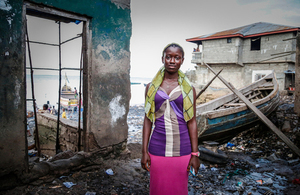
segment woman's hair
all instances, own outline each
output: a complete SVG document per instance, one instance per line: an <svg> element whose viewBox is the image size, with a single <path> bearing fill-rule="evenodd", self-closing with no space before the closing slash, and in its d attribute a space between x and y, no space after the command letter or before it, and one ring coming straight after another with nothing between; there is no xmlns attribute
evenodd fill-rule
<svg viewBox="0 0 300 195"><path fill-rule="evenodd" d="M164 56L164 54L169 47L175 47L179 48L182 53L182 57L184 58L184 50L183 49L179 44L175 43L171 43L167 45L164 49L162 53L162 56Z"/></svg>

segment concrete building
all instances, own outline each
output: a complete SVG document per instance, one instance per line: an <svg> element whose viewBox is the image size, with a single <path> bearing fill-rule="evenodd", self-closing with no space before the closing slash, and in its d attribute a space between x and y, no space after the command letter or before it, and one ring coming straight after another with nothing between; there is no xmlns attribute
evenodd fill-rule
<svg viewBox="0 0 300 195"><path fill-rule="evenodd" d="M83 25L82 40L83 56L83 105L84 109L82 137L82 151L93 152L100 150L107 153L117 150L122 150L126 147L128 131L127 120L127 114L129 110L130 90L130 41L131 33L130 0L87 0L83 1L65 0L32 0L28 1L18 0L1 0L0 5L0 42L1 47L0 60L1 64L0 73L0 143L0 178L1 188L3 181L14 180L28 170L28 159L26 127L26 65L25 55L26 15L44 18L56 21L56 23L81 21Z"/></svg>
<svg viewBox="0 0 300 195"><path fill-rule="evenodd" d="M278 79L280 90L284 90L288 88L290 84L294 84L294 80L296 41L296 37L300 27L287 26L261 22L232 29L191 38L185 40L197 44L199 51L193 53L192 63L197 64L195 72L188 74L193 74L193 82L197 85L202 86L209 82L214 75L205 67L204 63L208 64L216 71L223 69L221 75L228 81L233 84L236 88L240 88L249 84L274 70ZM211 85L211 87L220 88L226 88L220 80L216 79Z"/></svg>

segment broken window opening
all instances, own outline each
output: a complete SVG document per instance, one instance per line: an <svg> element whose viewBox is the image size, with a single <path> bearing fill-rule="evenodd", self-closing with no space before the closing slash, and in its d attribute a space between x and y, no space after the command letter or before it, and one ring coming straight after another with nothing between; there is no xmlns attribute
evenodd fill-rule
<svg viewBox="0 0 300 195"><path fill-rule="evenodd" d="M86 37L85 30L86 21L80 21L81 17L78 19L63 17L64 12L54 12L62 15L56 15L40 11L40 5L36 10L33 4L25 3L27 20L25 20L28 31L26 40L26 86L27 93L26 95L27 119L29 119L27 125L28 134L34 135L33 130L35 125L36 135L35 141L29 139L28 150L35 146L39 152L40 148L45 153L54 154L67 148L60 148L60 136L62 124L62 109L65 109L68 120L75 122L77 127L77 135L75 136L77 144L72 151L77 151L81 150L82 141L81 134L84 134L83 125L83 121L85 113L83 110L83 70L83 65L86 55L82 48L86 43L84 37ZM48 132L44 128L45 124L37 124L36 114L38 107L42 113L46 113L51 118L56 118L57 127L54 135ZM55 144L44 143L48 140L55 141ZM47 105L49 110L43 110L43 105ZM40 137L45 139L39 141Z"/></svg>
<svg viewBox="0 0 300 195"><path fill-rule="evenodd" d="M261 37L254 37L256 38L251 38L251 51L256 50L260 50L261 44Z"/></svg>
<svg viewBox="0 0 300 195"><path fill-rule="evenodd" d="M232 38L227 38L227 43L232 43Z"/></svg>

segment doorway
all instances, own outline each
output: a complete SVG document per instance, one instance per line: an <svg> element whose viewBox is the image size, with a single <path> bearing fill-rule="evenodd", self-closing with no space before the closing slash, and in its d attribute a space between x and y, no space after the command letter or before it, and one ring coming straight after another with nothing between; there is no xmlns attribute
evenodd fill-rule
<svg viewBox="0 0 300 195"><path fill-rule="evenodd" d="M89 23L89 19L85 17L53 8L45 7L31 3L25 1L24 6L24 25L26 52L25 70L26 84L27 136L29 154L34 155L35 152L39 157L42 153L51 156L64 150L71 149L76 152L83 149L85 137L85 116L86 111L84 101L86 94L84 92L87 87L86 80L84 74L86 69L87 51L82 48L87 48L87 27ZM66 123L73 124L73 134L72 145L69 144L70 140L61 137L63 133L70 134L71 130L63 127ZM42 120L41 117L49 119L50 120Z"/></svg>

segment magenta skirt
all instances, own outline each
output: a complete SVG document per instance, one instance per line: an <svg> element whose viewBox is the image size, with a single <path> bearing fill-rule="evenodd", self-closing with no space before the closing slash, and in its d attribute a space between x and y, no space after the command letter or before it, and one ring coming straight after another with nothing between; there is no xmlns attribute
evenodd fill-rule
<svg viewBox="0 0 300 195"><path fill-rule="evenodd" d="M151 159L150 174L150 195L188 195L188 173L187 169L191 155L187 155L178 157L169 157L157 156L149 154Z"/></svg>

